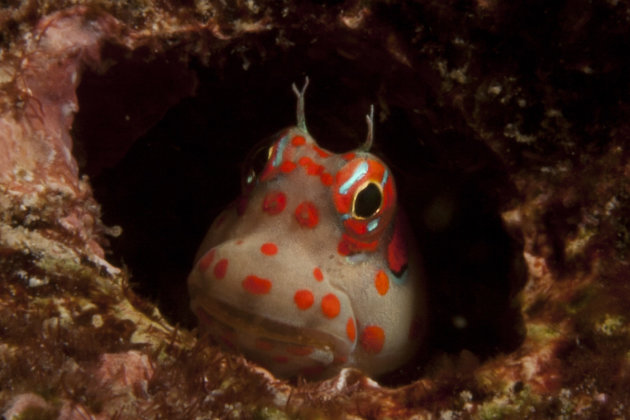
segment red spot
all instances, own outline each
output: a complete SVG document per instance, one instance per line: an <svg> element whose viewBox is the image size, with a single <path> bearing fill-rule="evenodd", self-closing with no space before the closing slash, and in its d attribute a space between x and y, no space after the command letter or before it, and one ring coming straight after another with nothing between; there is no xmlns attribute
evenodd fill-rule
<svg viewBox="0 0 630 420"><path fill-rule="evenodd" d="M224 259L219 260L216 264L214 268L214 274L215 278L220 279L224 278L226 274L228 266L228 260L224 258Z"/></svg>
<svg viewBox="0 0 630 420"><path fill-rule="evenodd" d="M303 290L299 290L295 293L294 297L294 301L300 310L305 310L311 307L314 302L314 297L312 292L308 290L304 289Z"/></svg>
<svg viewBox="0 0 630 420"><path fill-rule="evenodd" d="M297 356L306 356L312 353L313 352L313 348L309 346L290 346L286 348L286 351L291 354Z"/></svg>
<svg viewBox="0 0 630 420"><path fill-rule="evenodd" d="M308 201L304 201L298 205L295 211L295 216L299 224L305 227L310 228L314 228L318 223L318 212L316 206L312 203Z"/></svg>
<svg viewBox="0 0 630 420"><path fill-rule="evenodd" d="M329 157L330 155L331 154L315 145L312 145L313 149L320 157L325 158Z"/></svg>
<svg viewBox="0 0 630 420"><path fill-rule="evenodd" d="M302 136L294 136L291 141L292 145L296 146L300 146L304 145L306 141L304 137Z"/></svg>
<svg viewBox="0 0 630 420"><path fill-rule="evenodd" d="M328 173L322 173L320 179L323 185L328 186L332 185L333 181L333 176Z"/></svg>
<svg viewBox="0 0 630 420"><path fill-rule="evenodd" d="M213 248L207 252L199 261L198 265L198 269L202 272L204 272L208 269L212 262L214 258L215 254L215 249Z"/></svg>
<svg viewBox="0 0 630 420"><path fill-rule="evenodd" d="M284 161L280 166L279 168L281 172L285 173L289 173L295 169L297 165L294 162L290 161Z"/></svg>
<svg viewBox="0 0 630 420"><path fill-rule="evenodd" d="M354 159L356 157L356 153L352 152L348 152L350 153L343 154L342 157L344 160L348 161Z"/></svg>
<svg viewBox="0 0 630 420"><path fill-rule="evenodd" d="M298 160L298 164L302 166L308 167L314 163L311 158L307 156L303 156Z"/></svg>
<svg viewBox="0 0 630 420"><path fill-rule="evenodd" d="M323 172L324 168L323 166L316 163L309 157L307 156L302 156L298 161L299 164L305 168L308 175L319 175Z"/></svg>
<svg viewBox="0 0 630 420"><path fill-rule="evenodd" d="M342 236L342 240L339 242L337 250L340 255L350 255L358 253L363 251L370 252L375 251L378 246L378 241L368 242L363 242L356 239L344 233Z"/></svg>
<svg viewBox="0 0 630 420"><path fill-rule="evenodd" d="M273 243L264 243L260 248L262 253L266 255L274 255L276 254L278 250L277 246Z"/></svg>
<svg viewBox="0 0 630 420"><path fill-rule="evenodd" d="M403 233L403 229L406 228L404 217L398 213L394 225L394 231L391 239L387 247L387 261L390 269L398 278L402 275L406 268L408 261L407 248Z"/></svg>
<svg viewBox="0 0 630 420"><path fill-rule="evenodd" d="M316 267L313 271L313 275L316 280L318 281L322 281L323 279L323 274L320 269L321 268Z"/></svg>
<svg viewBox="0 0 630 420"><path fill-rule="evenodd" d="M268 193L265 197L263 201L262 207L263 211L270 215L274 215L278 214L283 211L286 205L286 195L282 192L277 191L273 191Z"/></svg>
<svg viewBox="0 0 630 420"><path fill-rule="evenodd" d="M258 337L255 341L255 347L260 350L264 351L268 351L272 350L274 346L273 343L272 343L267 340L262 339Z"/></svg>
<svg viewBox="0 0 630 420"><path fill-rule="evenodd" d="M389 279L387 275L383 270L379 270L376 275L374 285L380 295L385 295L387 292L389 288Z"/></svg>
<svg viewBox="0 0 630 420"><path fill-rule="evenodd" d="M252 294L257 295L267 294L271 290L272 284L270 280L258 277L254 275L249 275L244 279L242 283L242 287L247 291Z"/></svg>
<svg viewBox="0 0 630 420"><path fill-rule="evenodd" d="M324 169L325 168L321 165L317 164L313 164L307 168L307 174L309 175L318 176L323 173Z"/></svg>
<svg viewBox="0 0 630 420"><path fill-rule="evenodd" d="M382 349L384 345L385 337L384 330L380 327L375 325L365 326L360 339L360 343L364 350L369 353L379 353Z"/></svg>
<svg viewBox="0 0 630 420"><path fill-rule="evenodd" d="M243 244L243 240L241 239L238 240L234 243L237 245L241 245Z"/></svg>
<svg viewBox="0 0 630 420"><path fill-rule="evenodd" d="M326 317L331 318L335 318L340 312L340 303L338 299L334 294L331 293L326 295L322 298L321 307L322 311Z"/></svg>
<svg viewBox="0 0 630 420"><path fill-rule="evenodd" d="M278 356L274 356L272 359L274 362L284 364L288 362L288 357L279 355Z"/></svg>
<svg viewBox="0 0 630 420"><path fill-rule="evenodd" d="M356 337L356 328L355 323L352 317L350 317L347 322L346 327L346 332L348 337L351 342L355 342L354 341Z"/></svg>

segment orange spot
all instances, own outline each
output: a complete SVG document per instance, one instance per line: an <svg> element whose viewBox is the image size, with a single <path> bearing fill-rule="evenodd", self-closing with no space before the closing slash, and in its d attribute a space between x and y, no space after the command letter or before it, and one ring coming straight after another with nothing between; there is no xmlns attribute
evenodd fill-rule
<svg viewBox="0 0 630 420"><path fill-rule="evenodd" d="M354 342L354 341L356 337L356 329L354 321L352 317L350 317L347 322L346 327L346 332L348 337L350 341Z"/></svg>
<svg viewBox="0 0 630 420"><path fill-rule="evenodd" d="M387 292L389 288L389 279L387 275L383 270L379 270L376 275L374 284L377 290L380 295L385 295Z"/></svg>
<svg viewBox="0 0 630 420"><path fill-rule="evenodd" d="M344 160L348 161L354 159L356 157L356 153L352 152L348 152L350 153L343 154L342 157Z"/></svg>
<svg viewBox="0 0 630 420"><path fill-rule="evenodd" d="M340 312L340 303L338 299L334 294L331 293L326 295L322 298L321 307L322 311L326 317L331 318L335 318Z"/></svg>
<svg viewBox="0 0 630 420"><path fill-rule="evenodd" d="M273 349L274 345L270 342L266 340L258 338L255 341L255 347L260 350L265 351L269 351Z"/></svg>
<svg viewBox="0 0 630 420"><path fill-rule="evenodd" d="M328 186L332 185L333 181L333 176L328 173L322 173L320 177L320 179L323 185Z"/></svg>
<svg viewBox="0 0 630 420"><path fill-rule="evenodd" d="M280 166L279 168L281 172L285 173L289 173L295 169L297 165L294 162L290 161L284 161Z"/></svg>
<svg viewBox="0 0 630 420"><path fill-rule="evenodd" d="M278 356L274 356L272 359L274 362L284 364L288 362L288 357L279 355Z"/></svg>
<svg viewBox="0 0 630 420"><path fill-rule="evenodd" d="M228 260L224 258L224 259L219 260L216 264L214 268L214 274L215 278L220 279L224 278L226 274L228 265Z"/></svg>
<svg viewBox="0 0 630 420"><path fill-rule="evenodd" d="M305 289L299 290L295 293L294 297L294 301L300 310L305 310L312 306L314 302L314 297L311 291Z"/></svg>
<svg viewBox="0 0 630 420"><path fill-rule="evenodd" d="M200 259L200 260L198 264L198 268L201 272L205 272L208 269L212 262L214 258L215 253L215 249L214 248L210 250Z"/></svg>
<svg viewBox="0 0 630 420"><path fill-rule="evenodd" d="M252 294L257 295L267 294L271 290L272 284L270 280L258 277L254 275L249 275L244 279L242 283L242 287L247 291Z"/></svg>
<svg viewBox="0 0 630 420"><path fill-rule="evenodd" d="M283 211L286 205L286 196L283 192L276 191L270 192L265 196L262 206L263 211L270 215L278 214Z"/></svg>
<svg viewBox="0 0 630 420"><path fill-rule="evenodd" d="M323 279L323 275L321 271L317 266L313 271L313 275L316 280L318 281L322 281Z"/></svg>
<svg viewBox="0 0 630 420"><path fill-rule="evenodd" d="M362 333L360 340L360 343L364 350L369 353L379 353L382 349L384 345L385 337L384 331L381 327L373 325L369 325L371 326L366 326Z"/></svg>
<svg viewBox="0 0 630 420"><path fill-rule="evenodd" d="M318 212L316 206L312 203L308 201L304 201L298 205L295 211L295 216L297 220L300 225L309 228L314 228L318 223Z"/></svg>
<svg viewBox="0 0 630 420"><path fill-rule="evenodd" d="M291 141L292 145L297 146L301 146L305 144L305 138L302 136L294 136Z"/></svg>
<svg viewBox="0 0 630 420"><path fill-rule="evenodd" d="M274 255L276 254L278 250L277 246L273 243L264 243L260 248L262 253L266 255Z"/></svg>
<svg viewBox="0 0 630 420"><path fill-rule="evenodd" d="M308 346L290 346L286 348L286 351L291 354L297 356L306 356L312 353L313 352L313 348Z"/></svg>

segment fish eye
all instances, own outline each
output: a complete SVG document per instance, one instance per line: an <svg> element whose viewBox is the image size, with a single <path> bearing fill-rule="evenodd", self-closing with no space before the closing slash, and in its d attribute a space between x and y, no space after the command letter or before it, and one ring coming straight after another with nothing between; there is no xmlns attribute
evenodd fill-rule
<svg viewBox="0 0 630 420"><path fill-rule="evenodd" d="M273 151L273 146L271 146L267 143L256 148L248 155L245 162L243 174L243 180L244 186L249 186L253 184L265 167Z"/></svg>
<svg viewBox="0 0 630 420"><path fill-rule="evenodd" d="M360 219L367 219L377 214L381 207L383 200L383 194L380 186L374 182L370 181L358 189L354 196L352 209L354 217Z"/></svg>

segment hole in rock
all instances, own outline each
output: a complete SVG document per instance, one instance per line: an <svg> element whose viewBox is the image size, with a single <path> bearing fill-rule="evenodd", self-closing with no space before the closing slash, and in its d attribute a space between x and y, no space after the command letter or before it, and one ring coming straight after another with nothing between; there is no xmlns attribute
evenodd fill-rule
<svg viewBox="0 0 630 420"><path fill-rule="evenodd" d="M325 147L336 152L348 151L364 141L366 133L365 115L371 104L377 104L374 152L384 157L396 176L401 204L406 209L419 244L426 273L430 326L425 349L412 364L383 378L384 384L395 385L415 380L424 373L427 361L437 354L457 354L465 348L481 359L517 348L522 338L522 323L513 297L522 285L523 272L518 241L510 237L501 225L500 210L514 194L504 169L490 150L472 136L454 111L438 107L431 86L437 78L429 68L420 64L413 68L397 63L377 40L366 41L335 33L314 43L299 34L292 37L298 46L284 50L275 47L273 37L259 37L257 48L226 49L214 55L206 66L191 56L184 60L175 53L153 57L149 51L130 52L112 46L105 48L104 57L114 63L105 73L84 72L78 92L80 107L73 129L75 152L84 172L90 176L106 225L121 225L124 234L112 240L110 261L128 266L136 291L154 301L171 321L191 328L197 323L188 308L186 281L196 249L214 217L237 196L240 186L240 164L258 141L295 122L295 100L290 84L303 84L305 74L312 80L306 95L306 118L310 133ZM266 51L264 59L257 51Z"/></svg>

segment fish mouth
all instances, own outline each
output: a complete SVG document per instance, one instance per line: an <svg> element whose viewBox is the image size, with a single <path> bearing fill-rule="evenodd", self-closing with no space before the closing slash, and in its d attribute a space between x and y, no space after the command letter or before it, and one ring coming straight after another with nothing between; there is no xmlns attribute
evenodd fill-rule
<svg viewBox="0 0 630 420"><path fill-rule="evenodd" d="M332 362L335 355L349 353L350 347L333 335L317 330L288 324L283 322L279 322L262 316L238 309L233 306L211 298L207 298L200 302L193 302L193 311L203 323L212 329L216 329L217 325L221 328L234 331L241 335L258 338L278 343L284 346L307 347L315 349L313 356L318 355L316 359L327 364Z"/></svg>

